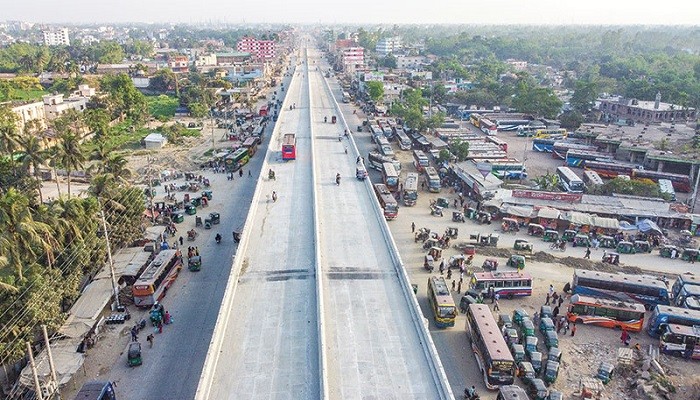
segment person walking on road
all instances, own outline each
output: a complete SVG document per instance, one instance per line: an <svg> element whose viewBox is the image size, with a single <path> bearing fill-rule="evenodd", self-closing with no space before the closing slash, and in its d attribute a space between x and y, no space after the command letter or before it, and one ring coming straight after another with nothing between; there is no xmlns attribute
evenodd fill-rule
<svg viewBox="0 0 700 400"><path fill-rule="evenodd" d="M179 242L181 246L184 244L184 240L182 236L179 237Z"/></svg>
<svg viewBox="0 0 700 400"><path fill-rule="evenodd" d="M250 177L252 177L252 174L250 169L249 168L248 175Z"/></svg>
<svg viewBox="0 0 700 400"><path fill-rule="evenodd" d="M500 311L499 304L498 300L496 300L494 304L493 311Z"/></svg>
<svg viewBox="0 0 700 400"><path fill-rule="evenodd" d="M415 222L412 222L411 225L412 233L415 233Z"/></svg>
<svg viewBox="0 0 700 400"><path fill-rule="evenodd" d="M571 328L571 337L574 337L575 336L576 328L576 323L574 322Z"/></svg>
<svg viewBox="0 0 700 400"><path fill-rule="evenodd" d="M591 252L590 247L591 246L588 246L585 253L584 259L590 259Z"/></svg>
<svg viewBox="0 0 700 400"><path fill-rule="evenodd" d="M277 195L275 191L273 191L272 194L272 198L273 202L276 202L277 198Z"/></svg>
<svg viewBox="0 0 700 400"><path fill-rule="evenodd" d="M550 293L547 293L546 298L546 300L545 305L549 305L550 303Z"/></svg>
<svg viewBox="0 0 700 400"><path fill-rule="evenodd" d="M243 177L243 169L241 169L243 168L239 169L239 177Z"/></svg>
<svg viewBox="0 0 700 400"><path fill-rule="evenodd" d="M154 338L153 334L149 334L147 337L147 340L149 343L150 348L154 347L153 346Z"/></svg>

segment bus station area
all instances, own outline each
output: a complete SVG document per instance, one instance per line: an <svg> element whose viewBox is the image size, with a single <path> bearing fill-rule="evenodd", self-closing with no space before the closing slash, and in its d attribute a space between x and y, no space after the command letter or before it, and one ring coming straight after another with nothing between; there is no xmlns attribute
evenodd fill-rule
<svg viewBox="0 0 700 400"><path fill-rule="evenodd" d="M696 216L670 201L630 196L602 196L583 193L585 185L581 170L549 153L532 150L533 137L512 132L498 134L509 154L522 154L524 161L495 162L485 174L479 159L460 162L437 163L438 148L452 139L447 136L411 135L393 118L354 115L352 105L343 105L346 118L359 127L353 134L359 148L375 163L369 162L371 180L390 189L399 205L389 224L455 396L474 385L481 399L495 399L500 385L512 382L534 398L598 398L602 399L663 398L696 399L700 394L694 391L700 366L694 359L700 357L697 302L694 269L698 244L694 236ZM525 184L538 175L559 174L559 166L574 171L569 184L575 190L551 191L535 190ZM457 122L450 135L474 142L487 143L488 136L464 122ZM498 164L516 164L502 167L504 171L528 171L522 182L503 172L495 172ZM488 351L503 353L507 348L508 356L489 365ZM479 324L496 325L496 330L479 331ZM502 368L491 376L483 373L496 365ZM501 344L489 350L488 337Z"/></svg>

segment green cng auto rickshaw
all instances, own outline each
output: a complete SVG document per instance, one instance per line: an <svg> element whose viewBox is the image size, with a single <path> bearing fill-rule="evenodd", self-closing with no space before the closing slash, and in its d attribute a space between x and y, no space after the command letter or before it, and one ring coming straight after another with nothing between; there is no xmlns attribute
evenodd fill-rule
<svg viewBox="0 0 700 400"><path fill-rule="evenodd" d="M543 332L544 333L546 345L548 349L554 348L554 347L558 348L558 343L559 345L557 333L553 330L549 331Z"/></svg>
<svg viewBox="0 0 700 400"><path fill-rule="evenodd" d="M537 400L545 400L548 395L548 391L546 386L544 382L538 378L530 380L527 384L527 393L530 399Z"/></svg>
<svg viewBox="0 0 700 400"><path fill-rule="evenodd" d="M660 250L660 256L666 258L671 258L672 256L676 256L680 253L677 247L673 245L664 245Z"/></svg>
<svg viewBox="0 0 700 400"><path fill-rule="evenodd" d="M516 363L520 362L525 360L525 350L523 345L515 343L512 343L510 346L513 357Z"/></svg>
<svg viewBox="0 0 700 400"><path fill-rule="evenodd" d="M551 318L547 318L545 317L540 319L539 330L544 334L548 331L554 331L554 324Z"/></svg>
<svg viewBox="0 0 700 400"><path fill-rule="evenodd" d="M514 250L520 254L532 254L533 252L533 244L528 241L524 239L516 239L514 243Z"/></svg>
<svg viewBox="0 0 700 400"><path fill-rule="evenodd" d="M540 318L549 318L551 319L553 315L552 307L548 305L542 305L540 311Z"/></svg>
<svg viewBox="0 0 700 400"><path fill-rule="evenodd" d="M521 325L521 334L523 338L530 336L535 336L535 330L534 323L528 318L523 321Z"/></svg>
<svg viewBox="0 0 700 400"><path fill-rule="evenodd" d="M562 238L564 241L571 242L573 241L575 236L577 235L577 231L573 230L565 230L562 236Z"/></svg>
<svg viewBox="0 0 700 400"><path fill-rule="evenodd" d="M509 259L508 260L506 265L512 267L512 268L523 269L525 268L525 258L524 256L515 254L516 255L511 255Z"/></svg>
<svg viewBox="0 0 700 400"><path fill-rule="evenodd" d="M614 366L612 363L604 362L604 361L600 363L596 377L598 378L605 384L609 383L612 379L614 374Z"/></svg>
<svg viewBox="0 0 700 400"><path fill-rule="evenodd" d="M556 361L548 360L546 364L544 375L544 381L548 383L554 383L558 376L560 364Z"/></svg>
<svg viewBox="0 0 700 400"><path fill-rule="evenodd" d="M612 249L616 248L616 244L614 238L610 236L606 236L604 235L599 237L599 246L602 248Z"/></svg>
<svg viewBox="0 0 700 400"><path fill-rule="evenodd" d="M562 352L558 347L551 347L548 351L548 355L547 359L550 360L555 361L559 363L561 362Z"/></svg>
<svg viewBox="0 0 700 400"><path fill-rule="evenodd" d="M141 344L138 342L131 342L129 345L127 354L128 360L128 366L132 367L141 365L142 363L141 348Z"/></svg>
<svg viewBox="0 0 700 400"><path fill-rule="evenodd" d="M203 196L201 197L205 197L209 200L212 200L213 194L212 195L212 190L204 190L201 195Z"/></svg>
<svg viewBox="0 0 700 400"><path fill-rule="evenodd" d="M634 244L630 242L626 241L623 241L619 242L616 249L618 253L625 254L634 254L635 252Z"/></svg>
<svg viewBox="0 0 700 400"><path fill-rule="evenodd" d="M525 361L521 361L518 365L518 375L522 380L525 383L532 379L536 379L536 374L534 368L530 362Z"/></svg>
<svg viewBox="0 0 700 400"><path fill-rule="evenodd" d="M537 374L541 373L540 372L542 367L543 357L541 352L533 352L529 354L530 360L531 363Z"/></svg>
<svg viewBox="0 0 700 400"><path fill-rule="evenodd" d="M527 336L524 343L527 354L537 351L538 339L536 336Z"/></svg>
<svg viewBox="0 0 700 400"><path fill-rule="evenodd" d="M184 220L184 215L181 213L176 213L172 215L172 221L176 223L182 223Z"/></svg>
<svg viewBox="0 0 700 400"><path fill-rule="evenodd" d="M687 261L700 261L700 252L698 249L686 248L683 251L681 256L682 260Z"/></svg>
<svg viewBox="0 0 700 400"><path fill-rule="evenodd" d="M646 241L639 240L634 242L634 246L636 254L637 253L650 253L652 250L650 243Z"/></svg>
<svg viewBox="0 0 700 400"><path fill-rule="evenodd" d="M449 208L449 202L446 198L442 197L438 197L436 203L437 206L440 207L445 208Z"/></svg>
<svg viewBox="0 0 700 400"><path fill-rule="evenodd" d="M546 230L544 234L543 239L545 242L556 242L559 238L559 232L555 230Z"/></svg>
<svg viewBox="0 0 700 400"><path fill-rule="evenodd" d="M188 215L195 215L197 211L195 206L191 204L189 204L185 206L185 213Z"/></svg>
<svg viewBox="0 0 700 400"><path fill-rule="evenodd" d="M201 256L194 255L194 256L188 258L188 269L191 271L200 271L201 269Z"/></svg>
<svg viewBox="0 0 700 400"><path fill-rule="evenodd" d="M545 231L545 227L539 224L531 223L528 226L528 235L533 236L540 237L544 235Z"/></svg>
<svg viewBox="0 0 700 400"><path fill-rule="evenodd" d="M576 247L586 247L590 246L590 240L588 235L586 234L576 234L573 241L573 246Z"/></svg>
<svg viewBox="0 0 700 400"><path fill-rule="evenodd" d="M515 309L513 313L513 322L517 325L521 325L522 323L525 319L529 319L529 314L523 309Z"/></svg>

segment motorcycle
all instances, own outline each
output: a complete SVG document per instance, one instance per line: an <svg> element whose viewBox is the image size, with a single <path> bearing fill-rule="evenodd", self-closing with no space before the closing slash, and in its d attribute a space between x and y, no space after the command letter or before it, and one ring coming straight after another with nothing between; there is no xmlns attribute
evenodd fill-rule
<svg viewBox="0 0 700 400"><path fill-rule="evenodd" d="M474 388L473 386L470 391L470 388L466 388L464 392L464 399L467 400L480 400L480 396L479 395Z"/></svg>
<svg viewBox="0 0 700 400"><path fill-rule="evenodd" d="M327 123L327 117L324 117L324 123Z"/></svg>
<svg viewBox="0 0 700 400"><path fill-rule="evenodd" d="M220 234L218 234L215 236L215 240L218 245L221 242L222 238Z"/></svg>
<svg viewBox="0 0 700 400"><path fill-rule="evenodd" d="M336 177L336 183L339 187L340 184L340 180L341 178L340 174L337 174Z"/></svg>

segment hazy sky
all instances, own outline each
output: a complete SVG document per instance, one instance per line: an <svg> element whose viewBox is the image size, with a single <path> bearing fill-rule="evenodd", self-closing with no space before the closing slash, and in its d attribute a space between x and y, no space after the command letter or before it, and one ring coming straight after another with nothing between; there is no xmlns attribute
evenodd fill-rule
<svg viewBox="0 0 700 400"><path fill-rule="evenodd" d="M28 1L0 0L0 19L42 22L180 22L196 23L210 21L231 22L286 22L357 23L409 23L558 24L700 24L700 0L672 0L668 1L636 0L437 0L430 1L404 0L252 0L78 0L32 0Z"/></svg>

